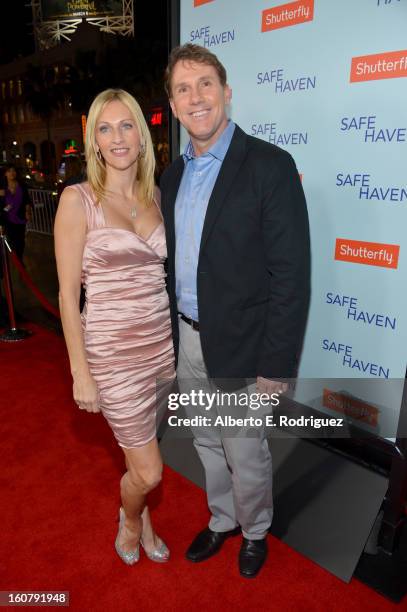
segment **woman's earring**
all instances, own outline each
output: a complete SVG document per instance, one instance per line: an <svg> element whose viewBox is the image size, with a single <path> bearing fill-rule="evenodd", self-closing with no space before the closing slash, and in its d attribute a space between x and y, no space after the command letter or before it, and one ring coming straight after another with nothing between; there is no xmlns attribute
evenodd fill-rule
<svg viewBox="0 0 407 612"><path fill-rule="evenodd" d="M139 157L144 157L146 150L145 144L143 142L140 146L139 155Z"/></svg>
<svg viewBox="0 0 407 612"><path fill-rule="evenodd" d="M101 160L102 162L102 155L99 148L98 150L97 148L96 154L100 162Z"/></svg>

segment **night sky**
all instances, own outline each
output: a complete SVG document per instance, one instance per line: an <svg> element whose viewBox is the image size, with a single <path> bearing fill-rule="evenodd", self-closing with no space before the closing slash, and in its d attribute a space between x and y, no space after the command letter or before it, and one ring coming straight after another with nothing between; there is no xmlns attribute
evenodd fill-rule
<svg viewBox="0 0 407 612"><path fill-rule="evenodd" d="M3 14L0 20L0 63L4 64L9 62L21 55L27 55L34 52L34 38L31 32L32 12L31 7L26 7L28 0L9 0L2 3Z"/></svg>
<svg viewBox="0 0 407 612"><path fill-rule="evenodd" d="M31 6L26 6L30 0L3 0L2 7L6 7L0 20L0 64L8 63L22 55L28 55L34 52L34 38L32 32L32 13ZM135 0L135 34L153 42L158 39L165 40L167 35L167 29L166 20L167 14L166 10L167 0Z"/></svg>

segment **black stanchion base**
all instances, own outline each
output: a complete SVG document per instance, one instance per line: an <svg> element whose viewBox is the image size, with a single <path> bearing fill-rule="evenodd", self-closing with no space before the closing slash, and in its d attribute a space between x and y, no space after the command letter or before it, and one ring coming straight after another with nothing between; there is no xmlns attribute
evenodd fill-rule
<svg viewBox="0 0 407 612"><path fill-rule="evenodd" d="M33 334L32 332L24 329L10 328L0 335L0 341L7 342L13 342L23 340Z"/></svg>

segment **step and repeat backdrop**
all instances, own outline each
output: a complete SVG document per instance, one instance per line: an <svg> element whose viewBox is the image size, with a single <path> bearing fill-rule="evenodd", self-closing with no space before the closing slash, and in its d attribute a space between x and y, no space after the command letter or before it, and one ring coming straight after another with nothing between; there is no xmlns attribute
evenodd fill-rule
<svg viewBox="0 0 407 612"><path fill-rule="evenodd" d="M307 199L312 238L312 299L296 393L298 400L334 416L344 412L365 429L383 437L393 438L397 429L407 358L407 0L302 0L286 3L273 0L180 0L180 43L191 42L206 46L217 55L225 66L233 93L230 115L247 133L275 144L289 151L295 159ZM181 133L181 149L186 144L186 133Z"/></svg>

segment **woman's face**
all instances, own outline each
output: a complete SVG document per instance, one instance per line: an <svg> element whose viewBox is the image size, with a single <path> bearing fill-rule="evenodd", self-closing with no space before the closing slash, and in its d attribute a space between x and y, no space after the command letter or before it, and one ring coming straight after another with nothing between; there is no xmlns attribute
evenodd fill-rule
<svg viewBox="0 0 407 612"><path fill-rule="evenodd" d="M141 146L140 137L136 122L127 106L118 100L113 100L107 104L99 116L96 125L95 140L101 154L105 161L106 167L110 167L121 170L125 170L137 162Z"/></svg>
<svg viewBox="0 0 407 612"><path fill-rule="evenodd" d="M14 167L10 167L12 168L8 168L5 172L6 179L10 181L15 180L17 175L16 170Z"/></svg>

